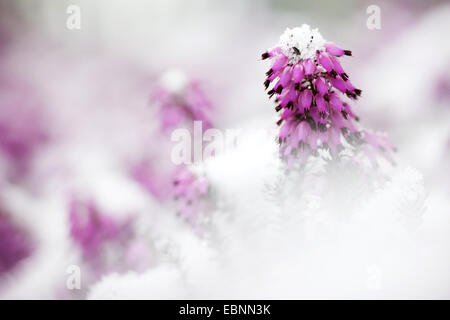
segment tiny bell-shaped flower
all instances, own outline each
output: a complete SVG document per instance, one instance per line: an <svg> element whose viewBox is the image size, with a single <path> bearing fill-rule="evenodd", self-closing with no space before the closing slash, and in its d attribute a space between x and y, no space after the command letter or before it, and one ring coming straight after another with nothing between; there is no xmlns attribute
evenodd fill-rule
<svg viewBox="0 0 450 320"><path fill-rule="evenodd" d="M312 29L306 24L298 28L288 29L281 35L278 45L263 54L261 58L274 60L272 66L266 74L264 85L270 97L274 96L277 103L276 112L280 111L280 118L277 123L280 127L278 139L280 143L280 154L292 166L294 158L298 158L303 164L310 155L316 155L318 149L328 150L333 158L339 158L339 152L344 148L344 140L355 148L364 144L368 157L373 159L373 153L378 149L387 159L392 160L389 153L394 149L385 136L381 137L371 132L358 129L354 122L358 120L349 102L357 99L361 94L361 90L353 85L338 58L344 56L351 56L351 51L342 49L333 43L325 41L316 28ZM269 89L271 83L275 84Z"/></svg>

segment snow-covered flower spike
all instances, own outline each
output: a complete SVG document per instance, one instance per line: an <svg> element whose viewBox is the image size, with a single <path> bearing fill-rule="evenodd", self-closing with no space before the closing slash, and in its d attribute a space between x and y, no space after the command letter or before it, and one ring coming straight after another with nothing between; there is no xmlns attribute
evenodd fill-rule
<svg viewBox="0 0 450 320"><path fill-rule="evenodd" d="M177 69L167 71L163 74L152 96L153 100L159 105L159 109L161 120L162 130L170 130L194 121L202 121L202 126L205 130L211 127L211 121L212 105L201 88L199 82L189 78L187 74Z"/></svg>
<svg viewBox="0 0 450 320"><path fill-rule="evenodd" d="M381 152L388 160L392 159L389 153L394 149L386 137L377 135L368 131L360 130L355 126L354 122L359 120L349 104L351 100L356 100L361 94L361 90L353 85L338 59L339 57L352 55L351 51L343 49L334 44L323 39L317 29L312 29L304 23L301 27L291 29L287 28L280 38L278 45L262 54L262 60L270 59L274 62L266 73L267 77L264 83L266 90L273 84L268 93L269 97L275 96L276 105L275 110L281 113L280 118L277 124L281 126L279 137L281 155L291 164L294 157L298 157L301 162L305 162L310 154L316 154L319 149L329 150L333 159L337 158L345 140L348 144L356 146L367 144L366 150L369 158L373 158L373 151Z"/></svg>

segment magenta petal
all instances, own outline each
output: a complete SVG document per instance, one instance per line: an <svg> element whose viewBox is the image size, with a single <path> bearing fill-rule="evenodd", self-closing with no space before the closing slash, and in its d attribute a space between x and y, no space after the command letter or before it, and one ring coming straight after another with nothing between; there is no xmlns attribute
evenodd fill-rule
<svg viewBox="0 0 450 320"><path fill-rule="evenodd" d="M340 75L345 74L345 72L343 68L338 60L339 59L337 59L333 57L331 57L331 62L332 60L334 70Z"/></svg>
<svg viewBox="0 0 450 320"><path fill-rule="evenodd" d="M325 48L328 53L334 56L339 57L343 55L344 55L345 51L337 46L333 43L329 42L330 43L325 43Z"/></svg>
<svg viewBox="0 0 450 320"><path fill-rule="evenodd" d="M320 52L318 55L318 60L319 62L324 68L327 72L332 72L334 69L333 63L332 62L327 54L323 52Z"/></svg>
<svg viewBox="0 0 450 320"><path fill-rule="evenodd" d="M315 97L315 101L319 112L322 113L324 113L326 110L327 105L326 102L323 97L319 94L318 93Z"/></svg>
<svg viewBox="0 0 450 320"><path fill-rule="evenodd" d="M274 72L281 70L285 65L288 61L288 57L284 56L285 55L280 55L275 61L271 68Z"/></svg>
<svg viewBox="0 0 450 320"><path fill-rule="evenodd" d="M293 79L294 83L301 83L303 79L304 75L304 68L301 63L297 63L299 64L296 64L293 70Z"/></svg>
<svg viewBox="0 0 450 320"><path fill-rule="evenodd" d="M301 141L306 141L306 139L308 136L310 132L310 128L309 124L305 121L303 121L299 124L297 125L296 130L296 135L298 140Z"/></svg>
<svg viewBox="0 0 450 320"><path fill-rule="evenodd" d="M287 137L288 137L292 128L292 122L290 121L288 121L284 123L280 130L279 134L279 138L283 139Z"/></svg>
<svg viewBox="0 0 450 320"><path fill-rule="evenodd" d="M279 83L284 89L288 85L291 79L292 75L292 68L288 67L287 69L286 67L280 76L280 80Z"/></svg>
<svg viewBox="0 0 450 320"><path fill-rule="evenodd" d="M322 77L318 77L315 82L315 86L317 91L323 96L324 96L328 93L328 89L329 87L326 81Z"/></svg>
<svg viewBox="0 0 450 320"><path fill-rule="evenodd" d="M341 112L343 109L343 104L339 97L335 94L331 94L333 95L330 95L330 104L332 105L333 109L339 112Z"/></svg>
<svg viewBox="0 0 450 320"><path fill-rule="evenodd" d="M269 57L273 57L282 53L282 51L280 47L276 47L274 48L268 52L269 56Z"/></svg>
<svg viewBox="0 0 450 320"><path fill-rule="evenodd" d="M312 101L312 94L310 90L305 90L301 92L299 98L299 107L301 112L304 112L304 110L308 110L310 108Z"/></svg>
<svg viewBox="0 0 450 320"><path fill-rule="evenodd" d="M340 78L336 77L338 78L329 78L330 81L333 86L334 87L340 91L344 93L346 93L347 89L346 82Z"/></svg>
<svg viewBox="0 0 450 320"><path fill-rule="evenodd" d="M285 109L281 117L281 119L285 120L287 119L295 113L294 109Z"/></svg>
<svg viewBox="0 0 450 320"><path fill-rule="evenodd" d="M291 88L287 89L287 93L285 94L281 100L281 105L282 107L286 107L289 102L290 102L294 103L297 99L297 92L294 88L290 87Z"/></svg>
<svg viewBox="0 0 450 320"><path fill-rule="evenodd" d="M352 92L356 89L355 88L351 82L349 81L351 80L348 80L345 82L347 90L350 90L348 91Z"/></svg>
<svg viewBox="0 0 450 320"><path fill-rule="evenodd" d="M309 76L313 75L316 69L316 66L313 60L312 59L308 59L303 62L304 66L305 75Z"/></svg>

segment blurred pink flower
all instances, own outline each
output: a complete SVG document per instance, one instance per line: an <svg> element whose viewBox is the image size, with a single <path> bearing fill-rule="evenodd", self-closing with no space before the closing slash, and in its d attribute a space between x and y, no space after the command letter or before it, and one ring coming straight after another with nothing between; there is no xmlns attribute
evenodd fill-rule
<svg viewBox="0 0 450 320"><path fill-rule="evenodd" d="M0 212L0 274L11 271L21 261L29 256L32 251L30 240L24 230L13 224L4 212Z"/></svg>
<svg viewBox="0 0 450 320"><path fill-rule="evenodd" d="M312 30L306 24L299 28L287 29L281 37L278 45L262 55L262 59L270 59L274 62L266 74L267 78L264 83L266 90L273 82L274 84L267 94L271 97L275 95L277 104L276 111L281 113L278 123L281 127L279 134L280 150L282 157L292 164L294 158L298 158L303 164L310 154L316 154L319 149L325 149L330 151L332 158L337 158L343 147L342 137L350 144L356 146L366 143L375 147L368 150L376 150L391 160L389 153L392 149L392 145L385 141L385 137L378 137L374 134L358 130L354 123L357 118L350 105L350 100L355 100L361 95L361 91L352 84L338 59L341 55L351 56L351 51L342 49L330 42L326 42L316 29Z"/></svg>
<svg viewBox="0 0 450 320"><path fill-rule="evenodd" d="M172 129L188 124L193 121L202 121L204 130L211 127L211 116L212 108L211 104L202 90L198 82L188 78L182 71L172 70L165 73L151 98L159 105L159 110L161 118L161 126L164 131Z"/></svg>
<svg viewBox="0 0 450 320"><path fill-rule="evenodd" d="M31 161L37 150L47 141L49 136L44 122L43 107L33 93L32 89L19 81L7 80L3 76L0 80L0 156L4 158L8 166L10 178L14 180L22 177L28 172Z"/></svg>
<svg viewBox="0 0 450 320"><path fill-rule="evenodd" d="M74 199L70 205L69 217L70 227L70 234L74 242L81 248L84 258L91 262L98 262L100 253L104 245L110 243L121 243L131 236L130 220L122 221L118 221L114 219L107 214L100 212L93 201L85 202Z"/></svg>
<svg viewBox="0 0 450 320"><path fill-rule="evenodd" d="M444 73L440 75L439 75L436 80L434 86L434 95L437 101L440 102L444 102L450 98L450 77L448 73Z"/></svg>
<svg viewBox="0 0 450 320"><path fill-rule="evenodd" d="M163 201L166 200L171 189L170 174L164 172L170 170L162 170L158 165L157 161L146 160L142 160L133 164L130 169L130 173L132 177L138 184L159 201Z"/></svg>

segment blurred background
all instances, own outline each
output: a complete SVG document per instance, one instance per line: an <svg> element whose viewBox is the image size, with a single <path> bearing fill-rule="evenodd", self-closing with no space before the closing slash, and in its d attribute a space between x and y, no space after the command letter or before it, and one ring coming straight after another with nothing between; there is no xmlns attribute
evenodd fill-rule
<svg viewBox="0 0 450 320"><path fill-rule="evenodd" d="M343 65L363 94L355 108L364 126L387 133L397 148L397 162L414 166L423 176L429 202L427 206L431 223L435 214L450 216L449 158L450 153L450 44L447 34L450 27L450 4L446 0L346 1L254 0L240 1L120 0L0 0L0 298L79 299L87 296L90 286L107 274L146 270L167 257L159 254L165 244L158 232L182 232L163 223L155 230L151 228L166 215L177 219L175 205L169 201L172 170L169 135L162 130L157 91L167 70L179 69L187 80L197 84L201 93L212 107L209 116L213 127L221 129L232 128L258 117L274 118L273 106L264 93L262 84L267 65L259 60L262 52L275 45L284 29L305 23L319 29L323 37L353 51L353 57L344 59ZM432 296L449 297L448 264L439 266L447 284L436 291L428 291ZM380 29L372 29L366 24L373 12L366 10L371 4L380 7ZM82 271L82 289L68 290L71 275L76 275L77 267ZM71 28L67 23L79 11L79 28ZM449 217L437 226L443 232L448 232Z"/></svg>

